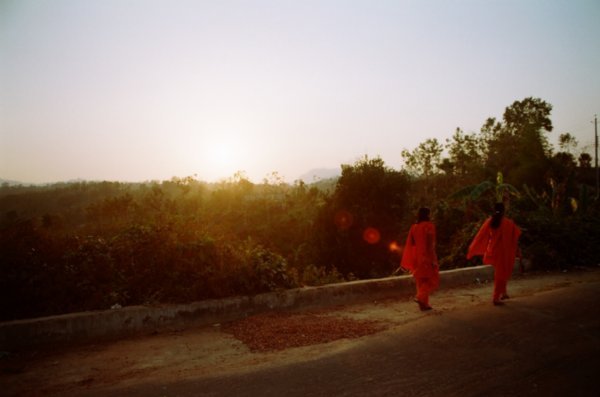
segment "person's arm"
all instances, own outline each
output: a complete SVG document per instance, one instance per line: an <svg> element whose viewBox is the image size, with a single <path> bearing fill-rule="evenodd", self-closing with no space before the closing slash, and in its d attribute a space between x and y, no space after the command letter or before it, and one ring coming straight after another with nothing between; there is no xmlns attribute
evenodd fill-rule
<svg viewBox="0 0 600 397"><path fill-rule="evenodd" d="M409 271L414 269L414 260L415 260L414 256L415 248L414 244L413 227L411 227L408 234L404 248L399 268Z"/></svg>
<svg viewBox="0 0 600 397"><path fill-rule="evenodd" d="M490 238L489 234L490 232L490 226L491 218L488 218L481 227L475 236L469 247L467 254L467 259L471 259L472 257L480 255L484 255Z"/></svg>

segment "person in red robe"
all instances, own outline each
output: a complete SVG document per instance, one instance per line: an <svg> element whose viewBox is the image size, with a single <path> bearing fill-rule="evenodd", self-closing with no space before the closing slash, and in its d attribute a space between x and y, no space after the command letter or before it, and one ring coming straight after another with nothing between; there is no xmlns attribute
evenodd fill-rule
<svg viewBox="0 0 600 397"><path fill-rule="evenodd" d="M520 251L518 247L518 242L521 232L520 228L510 219L504 216L505 208L503 203L497 203L494 207L494 212L492 216L485 221L471 243L468 250L467 259L471 259L474 256L483 256L483 263L494 266L494 280L493 305L503 305L502 300L509 298L507 291L507 283L512 274L517 253L520 257Z"/></svg>
<svg viewBox="0 0 600 397"><path fill-rule="evenodd" d="M414 278L416 285L416 294L415 301L419 306L422 311L431 310L432 308L429 304L429 296L439 285L439 274L438 261L435 248L436 246L436 229L434 224L430 220L430 210L427 208L420 208L418 212L416 223L412 225L409 231L403 252L401 263L401 267L411 272Z"/></svg>

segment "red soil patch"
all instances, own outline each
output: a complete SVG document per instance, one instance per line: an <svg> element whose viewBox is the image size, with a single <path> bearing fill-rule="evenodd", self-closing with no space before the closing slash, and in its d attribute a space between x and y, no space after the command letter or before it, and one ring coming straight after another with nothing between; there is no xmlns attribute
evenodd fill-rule
<svg viewBox="0 0 600 397"><path fill-rule="evenodd" d="M273 351L296 347L325 343L344 338L356 338L378 332L386 328L381 322L369 320L358 320L342 317L335 317L311 314L270 313L253 316L225 325L222 330L230 333L249 347L251 351Z"/></svg>

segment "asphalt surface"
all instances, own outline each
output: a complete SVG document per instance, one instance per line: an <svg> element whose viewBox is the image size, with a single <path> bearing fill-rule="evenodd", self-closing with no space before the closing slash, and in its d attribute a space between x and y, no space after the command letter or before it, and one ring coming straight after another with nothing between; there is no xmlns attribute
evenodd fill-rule
<svg viewBox="0 0 600 397"><path fill-rule="evenodd" d="M336 353L279 365L264 366L237 373L213 375L169 381L148 379L132 385L117 385L108 389L71 390L69 395L95 396L278 396L552 396L600 396L600 283L596 277L593 281L560 285L525 296L515 296L504 306L496 307L487 302L451 311L435 310L413 321L374 335L358 339L348 348Z"/></svg>

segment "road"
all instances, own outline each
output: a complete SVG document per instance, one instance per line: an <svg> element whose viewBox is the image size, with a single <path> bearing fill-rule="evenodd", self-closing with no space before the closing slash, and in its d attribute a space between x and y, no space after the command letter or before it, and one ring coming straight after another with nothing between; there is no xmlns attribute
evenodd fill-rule
<svg viewBox="0 0 600 397"><path fill-rule="evenodd" d="M396 315L409 312L410 319L393 324L384 331L357 339L277 352L260 354L237 349L236 358L241 365L228 367L221 362L227 358L215 360L202 371L184 371L181 363L176 376L156 364L151 372L140 372L116 381L101 383L89 377L68 387L24 389L25 385L17 387L19 375L12 375L13 395L44 395L48 394L82 396L286 396L597 396L600 389L600 279L598 270L579 274L554 274L511 281L509 287L512 297L505 306L495 307L489 303L490 285L439 293L431 299L437 310L420 314L409 302L376 304L342 309L357 316L371 310L373 316ZM77 355L61 358L74 364ZM95 347L95 352L109 350L111 346ZM46 367L31 367L30 375ZM185 360L188 367L192 357Z"/></svg>

